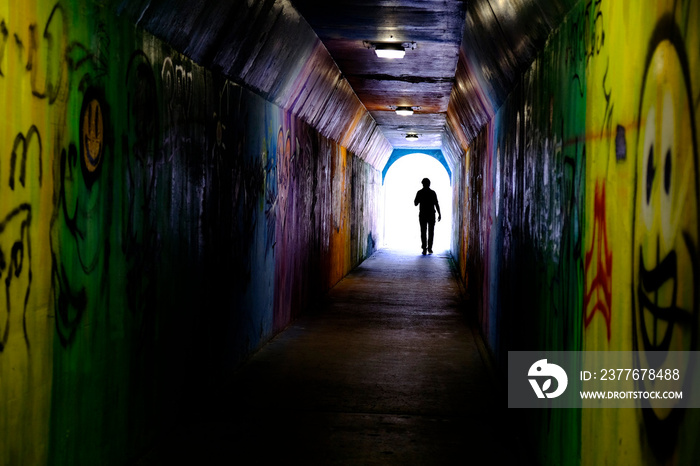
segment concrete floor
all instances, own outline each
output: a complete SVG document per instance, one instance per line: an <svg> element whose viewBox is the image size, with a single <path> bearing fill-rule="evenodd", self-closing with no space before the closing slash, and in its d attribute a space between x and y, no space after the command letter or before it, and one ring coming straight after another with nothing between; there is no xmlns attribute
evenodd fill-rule
<svg viewBox="0 0 700 466"><path fill-rule="evenodd" d="M209 400L214 408L181 428L179 439L166 448L171 459L155 452L141 464L170 464L174 459L203 464L435 465L452 464L524 464L518 458L506 412L506 399L496 396L493 379L479 349L480 343L466 319L458 284L452 275L447 254L422 256L381 249L344 279L328 294L318 312L302 317L252 357L216 399Z"/></svg>

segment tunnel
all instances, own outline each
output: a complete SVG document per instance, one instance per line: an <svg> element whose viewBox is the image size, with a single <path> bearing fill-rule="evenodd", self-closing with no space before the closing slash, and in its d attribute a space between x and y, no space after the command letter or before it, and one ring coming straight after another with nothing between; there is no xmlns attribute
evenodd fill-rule
<svg viewBox="0 0 700 466"><path fill-rule="evenodd" d="M699 373L700 203L698 138L700 98L700 3L694 0L622 1L600 0L31 0L0 2L0 366L0 464L354 464L690 465L700 463ZM643 398L601 409L556 397L567 385L555 371L546 381L530 371L553 367L554 357L596 360L599 372L655 367L677 354L686 357L666 372L685 397L666 404ZM404 251L389 247L385 180L411 153L431 156L450 183L438 200L447 214L434 228L447 239L434 253L418 242L419 212L413 197L421 187L421 172L405 180L408 227L416 237ZM535 409L513 408L510 393L517 381L527 390ZM636 377L627 394L655 393L656 381ZM582 384L591 373L584 369L568 374L568 385ZM520 355L549 356L517 372Z"/></svg>

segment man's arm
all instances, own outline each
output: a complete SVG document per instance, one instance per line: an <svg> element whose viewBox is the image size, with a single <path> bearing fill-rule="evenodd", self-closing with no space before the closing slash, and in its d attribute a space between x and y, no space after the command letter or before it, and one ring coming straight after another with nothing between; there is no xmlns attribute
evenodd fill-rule
<svg viewBox="0 0 700 466"><path fill-rule="evenodd" d="M414 202L414 206L417 206L419 204L420 200L420 191L418 191L415 197Z"/></svg>
<svg viewBox="0 0 700 466"><path fill-rule="evenodd" d="M436 193L434 193L434 197L435 205L438 215L438 221L442 220L441 219L441 214L439 205Z"/></svg>

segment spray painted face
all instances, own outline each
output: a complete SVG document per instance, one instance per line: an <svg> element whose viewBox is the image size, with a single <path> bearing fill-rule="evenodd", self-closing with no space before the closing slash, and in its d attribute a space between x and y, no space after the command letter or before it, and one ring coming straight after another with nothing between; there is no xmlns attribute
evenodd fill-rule
<svg viewBox="0 0 700 466"><path fill-rule="evenodd" d="M102 110L98 99L93 99L87 104L86 109L83 113L83 119L81 129L83 140L83 162L87 171L91 173L95 172L100 164L103 150L104 138L103 121Z"/></svg>
<svg viewBox="0 0 700 466"><path fill-rule="evenodd" d="M640 351L690 350L695 341L693 319L696 309L695 271L693 265L697 260L698 228L698 215L695 146L692 108L681 62L676 48L670 40L662 40L656 47L647 68L642 95L640 120L637 147L636 200L633 230L633 297L636 316L636 340Z"/></svg>

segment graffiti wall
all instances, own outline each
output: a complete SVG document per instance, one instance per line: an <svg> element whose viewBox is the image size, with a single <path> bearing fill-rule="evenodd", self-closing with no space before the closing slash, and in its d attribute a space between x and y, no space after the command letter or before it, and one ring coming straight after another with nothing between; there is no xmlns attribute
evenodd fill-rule
<svg viewBox="0 0 700 466"><path fill-rule="evenodd" d="M652 2L641 8L632 1L587 0L579 2L553 34L504 104L471 143L463 160L456 199L461 205L453 249L477 305L480 327L495 358L503 366L508 350L698 350L699 224L700 178L698 144L700 104L700 3L688 0ZM525 422L536 427L528 441L536 457L544 464L695 464L700 458L697 436L700 420L694 410L637 409L552 412L529 414Z"/></svg>
<svg viewBox="0 0 700 466"><path fill-rule="evenodd" d="M134 28L99 2L72 0L54 2L0 3L0 288L0 464L127 464L153 445L156 434L246 357L286 325L360 261L372 253L378 236L375 206L381 184L379 172L290 113L174 51L170 46Z"/></svg>

